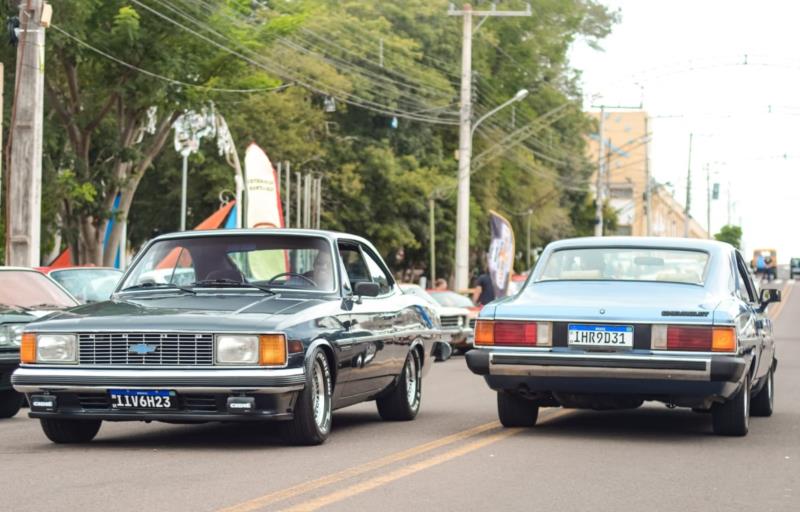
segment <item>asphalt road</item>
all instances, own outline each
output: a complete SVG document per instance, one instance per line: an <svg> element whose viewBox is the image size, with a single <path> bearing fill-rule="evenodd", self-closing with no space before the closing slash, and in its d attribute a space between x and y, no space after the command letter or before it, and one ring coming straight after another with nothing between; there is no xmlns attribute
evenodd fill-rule
<svg viewBox="0 0 800 512"><path fill-rule="evenodd" d="M317 510L515 510L712 511L800 511L800 294L787 291L789 299L775 309L779 364L776 380L776 413L770 418L752 418L750 434L744 438L723 438L712 435L709 416L655 404L624 412L596 412L550 409L540 415L539 425L532 429L501 429L496 421L495 397L482 380L467 371L462 356L436 365L424 384L422 411L415 422L382 423L372 403L337 411L331 438L324 446L303 448L285 446L270 425L212 425L190 426L133 423L105 424L95 442L81 447L52 445L44 437L37 422L27 418L24 411L12 419L0 421L0 511L78 510L83 511L168 510L172 511Z"/></svg>

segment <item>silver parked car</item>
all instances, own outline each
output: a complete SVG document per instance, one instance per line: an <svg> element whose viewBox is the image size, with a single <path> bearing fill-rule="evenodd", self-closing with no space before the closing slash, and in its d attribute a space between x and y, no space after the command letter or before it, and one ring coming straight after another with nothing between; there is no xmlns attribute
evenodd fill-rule
<svg viewBox="0 0 800 512"><path fill-rule="evenodd" d="M774 374L777 364L771 321L764 314L769 304L780 300L780 291L765 289L758 293L741 254L728 244L703 240L628 237L572 239L549 244L521 294L490 303L482 311L475 329L475 349L467 354L467 363L472 372L484 376L489 386L497 392L498 415L504 426L534 426L540 406L600 409L634 408L649 400L711 412L714 433L725 435L746 435L750 415L771 416L773 408Z"/></svg>

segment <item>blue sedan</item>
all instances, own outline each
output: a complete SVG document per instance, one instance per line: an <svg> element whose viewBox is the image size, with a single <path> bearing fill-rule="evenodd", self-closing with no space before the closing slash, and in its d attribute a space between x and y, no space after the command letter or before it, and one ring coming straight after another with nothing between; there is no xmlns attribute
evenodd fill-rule
<svg viewBox="0 0 800 512"><path fill-rule="evenodd" d="M549 244L521 292L484 306L475 328L475 348L465 356L471 372L482 376L497 394L498 417L505 427L534 426L540 407L556 406L599 410L637 408L645 401L660 401L671 407L686 407L711 414L714 433L741 437L749 431L749 416L771 416L773 407L776 360L772 325L765 313L769 304L781 300L779 290L756 290L742 255L729 244L703 240L625 237L572 239Z"/></svg>

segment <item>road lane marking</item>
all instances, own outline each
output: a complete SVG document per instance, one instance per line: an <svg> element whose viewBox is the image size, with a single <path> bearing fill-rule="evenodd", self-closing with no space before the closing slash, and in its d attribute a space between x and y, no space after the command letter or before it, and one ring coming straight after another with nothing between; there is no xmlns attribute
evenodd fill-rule
<svg viewBox="0 0 800 512"><path fill-rule="evenodd" d="M531 429L523 428L508 428L437 455L432 456L416 463L406 466L385 474L357 483L345 488L317 498L306 501L285 509L285 512L307 512L314 511L332 504L380 487L429 468L436 466L480 449L512 436ZM562 410L547 416L546 420L551 420L569 413L573 410Z"/></svg>
<svg viewBox="0 0 800 512"><path fill-rule="evenodd" d="M794 281L790 281L783 287L782 292L781 302L777 304L776 308L767 315L772 321L776 321L781 313L784 306L787 303L792 291L794 287Z"/></svg>
<svg viewBox="0 0 800 512"><path fill-rule="evenodd" d="M384 457L328 475L312 481L306 482L261 496L221 510L218 512L247 512L259 509L271 504L291 498L386 466L477 435L490 430L497 429L502 425L497 421L492 421L409 449L394 453Z"/></svg>

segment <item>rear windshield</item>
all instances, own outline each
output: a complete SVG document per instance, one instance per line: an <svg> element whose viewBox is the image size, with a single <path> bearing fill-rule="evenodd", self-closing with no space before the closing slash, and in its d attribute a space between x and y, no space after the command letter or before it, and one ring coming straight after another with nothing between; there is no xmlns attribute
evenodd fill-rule
<svg viewBox="0 0 800 512"><path fill-rule="evenodd" d="M703 251L633 247L594 247L592 248L571 248L554 251L547 260L537 281L566 280L640 281L672 282L703 285L709 260L709 254Z"/></svg>

